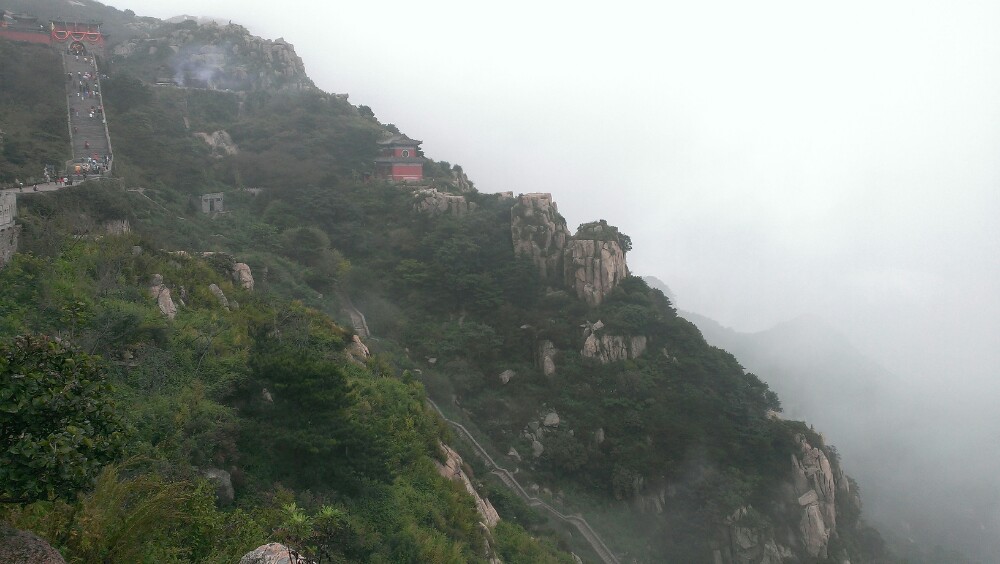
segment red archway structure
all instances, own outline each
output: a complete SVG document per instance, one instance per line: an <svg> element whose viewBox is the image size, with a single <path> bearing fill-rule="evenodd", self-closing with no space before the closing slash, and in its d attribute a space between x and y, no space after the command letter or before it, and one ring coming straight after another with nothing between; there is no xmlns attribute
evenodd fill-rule
<svg viewBox="0 0 1000 564"><path fill-rule="evenodd" d="M105 38L100 28L101 22L80 23L82 22L51 21L50 36L53 43L69 44L74 46L78 44L91 49L96 48L101 50L104 46Z"/></svg>

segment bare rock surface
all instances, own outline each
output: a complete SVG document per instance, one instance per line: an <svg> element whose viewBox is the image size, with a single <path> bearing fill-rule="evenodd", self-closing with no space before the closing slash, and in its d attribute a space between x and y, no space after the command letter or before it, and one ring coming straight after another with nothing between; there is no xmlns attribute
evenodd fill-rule
<svg viewBox="0 0 1000 564"><path fill-rule="evenodd" d="M224 470L216 468L207 468L202 471L202 475L216 487L216 498L221 505L230 505L234 500L235 494L230 473Z"/></svg>
<svg viewBox="0 0 1000 564"><path fill-rule="evenodd" d="M240 262L235 264L233 267L233 279L236 284L249 291L253 291L254 287L254 279L249 265Z"/></svg>
<svg viewBox="0 0 1000 564"><path fill-rule="evenodd" d="M447 445L440 445L446 456L444 464L438 464L438 471L444 477L461 482L467 491L474 499L477 511L485 524L490 528L495 527L501 518L488 499L480 496L473 485L471 481L462 468L463 461L459 454Z"/></svg>
<svg viewBox="0 0 1000 564"><path fill-rule="evenodd" d="M563 276L563 256L566 245L571 237L565 220L559 213L550 193L530 193L520 195L517 202L511 209L511 228L515 255L529 257L535 265L542 279L557 279Z"/></svg>
<svg viewBox="0 0 1000 564"><path fill-rule="evenodd" d="M620 234L617 228L603 220L581 225L576 234L572 236L549 193L521 194L511 210L511 231L514 250L517 256L529 258L538 270L540 277L552 284L572 290L578 297L593 306L599 305L607 294L629 274L622 241L627 239Z"/></svg>
<svg viewBox="0 0 1000 564"><path fill-rule="evenodd" d="M162 314L170 319L174 319L177 311L177 305L172 301L170 289L163 283L163 277L159 274L154 274L152 278L151 285L149 289L151 297L155 299Z"/></svg>
<svg viewBox="0 0 1000 564"><path fill-rule="evenodd" d="M445 193L440 192L433 188L416 190L413 195L414 200L413 207L414 211L431 215L442 215L449 214L455 216L462 216L477 208L475 203L468 201L464 196Z"/></svg>
<svg viewBox="0 0 1000 564"><path fill-rule="evenodd" d="M211 147L213 156L219 157L235 155L239 153L239 149L227 131L223 130L219 130L211 133L201 132L194 133L194 136L202 140Z"/></svg>
<svg viewBox="0 0 1000 564"><path fill-rule="evenodd" d="M213 283L209 285L209 290L216 298L219 302L222 307L227 311L231 310L230 309L229 301L220 287L216 284Z"/></svg>
<svg viewBox="0 0 1000 564"><path fill-rule="evenodd" d="M548 340L544 340L539 343L538 350L538 363L542 369L544 375L548 377L554 375L556 372L556 366L554 360L557 350L552 342Z"/></svg>
<svg viewBox="0 0 1000 564"><path fill-rule="evenodd" d="M371 356L370 349L363 343L358 335L353 335L350 343L346 349L347 354L350 360L360 365L364 365L366 360Z"/></svg>
<svg viewBox="0 0 1000 564"><path fill-rule="evenodd" d="M30 532L12 528L4 523L0 523L0 562L7 563L54 564L65 564L65 560L56 549L51 546L47 541Z"/></svg>
<svg viewBox="0 0 1000 564"><path fill-rule="evenodd" d="M282 544L278 543L269 543L259 547L252 551L247 553L240 559L239 564L313 564L305 558L300 556L297 552Z"/></svg>
<svg viewBox="0 0 1000 564"><path fill-rule="evenodd" d="M603 221L582 225L573 239L566 247L564 263L565 284L575 292L578 298L582 299L592 306L599 305L607 295L629 274L623 249L618 239L617 229Z"/></svg>

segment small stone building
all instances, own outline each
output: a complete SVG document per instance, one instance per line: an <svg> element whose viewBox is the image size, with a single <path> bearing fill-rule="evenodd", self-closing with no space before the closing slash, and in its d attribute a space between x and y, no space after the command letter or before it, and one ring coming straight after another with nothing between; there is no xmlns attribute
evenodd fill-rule
<svg viewBox="0 0 1000 564"><path fill-rule="evenodd" d="M204 194L201 197L201 212L208 214L223 212L223 192Z"/></svg>

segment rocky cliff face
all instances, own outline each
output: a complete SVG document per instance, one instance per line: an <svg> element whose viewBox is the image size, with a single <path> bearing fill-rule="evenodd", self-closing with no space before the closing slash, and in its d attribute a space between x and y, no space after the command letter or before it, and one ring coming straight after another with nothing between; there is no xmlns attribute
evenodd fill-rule
<svg viewBox="0 0 1000 564"><path fill-rule="evenodd" d="M574 290L578 298L584 300L591 306L599 305L603 299L620 282L629 275L623 248L617 238L617 229L603 221L582 225L566 249L564 263L566 286Z"/></svg>
<svg viewBox="0 0 1000 564"><path fill-rule="evenodd" d="M477 511L485 524L490 528L494 528L501 519L488 499L480 496L462 467L463 463L461 456L448 446L442 444L441 447L446 457L445 463L438 466L438 470L441 475L447 478L461 482L472 497L475 503Z"/></svg>
<svg viewBox="0 0 1000 564"><path fill-rule="evenodd" d="M413 195L414 200L413 205L414 211L431 215L440 215L449 214L455 216L465 215L476 208L475 203L467 201L465 196L439 192L434 188L416 190Z"/></svg>
<svg viewBox="0 0 1000 564"><path fill-rule="evenodd" d="M571 236L564 219L559 213L550 193L531 193L520 195L517 202L511 209L511 227L515 255L529 257L537 268L542 279L549 280L557 279L563 277L563 258L566 245Z"/></svg>
<svg viewBox="0 0 1000 564"><path fill-rule="evenodd" d="M542 278L571 290L581 299L593 306L601 303L606 295L623 279L629 275L625 259L625 252L619 240L618 230L604 221L583 224L575 236L571 236L564 219L558 212L556 205L548 193L521 194L511 211L511 225L513 246L516 254L530 258L537 268Z"/></svg>
<svg viewBox="0 0 1000 564"><path fill-rule="evenodd" d="M585 324L583 331L584 341L581 353L582 357L595 359L605 364L620 361L638 358L647 348L647 338L643 336L634 336L612 335L602 333L605 324L599 321L593 324Z"/></svg>
<svg viewBox="0 0 1000 564"><path fill-rule="evenodd" d="M180 86L224 90L245 91L310 88L313 84L306 74L303 62L291 45L282 39L270 40L251 35L246 28L235 24L219 25L213 21L199 26L190 21L177 24L167 24L151 32L148 37L131 39L115 46L112 51L117 64L138 67L146 80L160 82L171 81ZM163 52L169 52L166 65L161 62Z"/></svg>
<svg viewBox="0 0 1000 564"><path fill-rule="evenodd" d="M837 537L838 517L837 495L843 496L842 502L860 510L860 497L852 489L849 479L831 461L824 447L813 447L802 434L796 436L799 452L791 456L790 482L779 502L785 509L786 523L796 523L782 527L764 527L751 517L753 510L748 507L740 508L722 524L714 557L717 564L773 564L808 561L833 557L839 562L850 563L845 555L829 553L830 540Z"/></svg>

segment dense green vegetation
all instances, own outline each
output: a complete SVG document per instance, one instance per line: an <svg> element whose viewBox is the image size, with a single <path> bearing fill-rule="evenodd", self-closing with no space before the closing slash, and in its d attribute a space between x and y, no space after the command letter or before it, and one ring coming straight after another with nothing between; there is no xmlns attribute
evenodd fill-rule
<svg viewBox="0 0 1000 564"><path fill-rule="evenodd" d="M51 164L60 170L64 162L70 158L69 136L65 92L65 77L59 55L43 45L20 45L0 38L0 133L0 186L12 185L15 179L26 184L35 180L41 182L45 165Z"/></svg>
<svg viewBox="0 0 1000 564"><path fill-rule="evenodd" d="M20 199L23 251L0 275L0 336L56 334L86 355L96 355L129 435L126 452L96 478L34 504L8 507L2 516L50 538L73 561L231 561L270 538L287 542L326 562L458 562L483 560L482 537L470 496L437 474L438 442L453 439L424 402L426 389L450 416L461 420L526 483L540 484L569 514L584 509L615 551L641 561L707 562L719 524L741 506L762 531L785 523L775 497L787 478L797 432L821 442L806 426L767 416L781 407L776 396L726 352L707 345L694 325L679 317L667 297L634 276L627 279L596 309L541 278L530 261L514 256L510 235L511 199L470 192L476 210L463 216L415 214L412 193L405 187L367 180L378 137L389 130L369 110L314 90L241 94L150 87L123 67L103 84L108 118L116 149L116 181ZM485 481L503 519L493 532L493 547L505 562L565 561L545 520L495 483ZM639 358L605 365L580 355L582 325L599 319L611 334L647 337L649 349ZM862 557L879 544L846 506L830 556ZM349 300L367 315L374 355L361 365L346 352L351 335L343 308ZM236 493L232 506L218 506L204 472L212 467L230 472ZM181 303L175 320L159 313L147 286L157 273ZM563 422L545 433L544 450L536 460L524 432L552 409ZM227 130L241 152L222 156L193 133ZM430 161L428 183L447 191L460 167ZM258 283L252 293L231 282L233 257L251 265ZM201 215L198 194L225 191L227 214ZM554 342L558 371L547 378L537 365L538 342ZM581 225L581 231L632 246L629 237L601 222ZM103 237L104 221L129 219L133 234ZM124 508L146 499L158 528ZM638 508L669 489L668 512ZM231 302L227 311L207 288L214 282ZM507 385L496 376L506 369L516 373ZM522 463L504 456L510 447L522 454ZM121 531L147 531L141 539Z"/></svg>
<svg viewBox="0 0 1000 564"><path fill-rule="evenodd" d="M318 311L267 292L249 292L231 282L232 259L220 254L199 259L154 250L139 236L99 236L104 218L126 208L140 217L155 205L113 188L86 188L22 200L23 251L0 275L0 335L4 343L3 379L26 373L31 380L20 387L5 386L1 400L17 417L3 417L4 438L21 429L59 426L45 441L56 449L52 459L21 447L3 444L5 497L42 501L7 508L4 515L11 523L43 533L74 562L192 561L231 562L266 540L284 540L324 561L467 562L483 557L473 502L460 486L439 477L433 463L447 434L423 402L423 387L406 373L397 373L373 356L366 367L349 361L344 349L349 334ZM184 303L175 321L164 319L146 289L152 274L160 274ZM237 493L234 507L218 508L203 472L211 467L230 471ZM503 529L508 551L556 553L531 541L520 527ZM117 466L110 466L92 483L98 467L117 453L104 445L111 432L124 449ZM207 289L216 282L231 301L228 312ZM62 345L37 337L15 339L17 334L60 335ZM49 473L31 477L21 471L24 461ZM62 389L59 401L43 401L51 388Z"/></svg>

